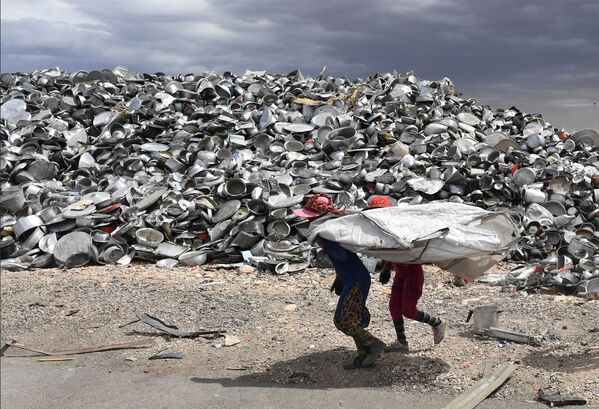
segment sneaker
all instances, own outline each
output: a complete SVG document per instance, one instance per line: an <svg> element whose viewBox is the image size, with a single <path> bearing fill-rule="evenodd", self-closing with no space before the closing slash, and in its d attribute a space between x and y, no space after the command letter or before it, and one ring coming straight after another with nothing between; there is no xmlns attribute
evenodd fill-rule
<svg viewBox="0 0 599 409"><path fill-rule="evenodd" d="M397 340L387 345L386 351L396 351L405 352L409 351L409 346L407 341L402 342L402 341Z"/></svg>
<svg viewBox="0 0 599 409"><path fill-rule="evenodd" d="M441 323L437 326L432 329L433 330L434 344L436 345L440 343L441 343L445 336L446 325L446 321L441 321Z"/></svg>
<svg viewBox="0 0 599 409"><path fill-rule="evenodd" d="M379 358L386 348L386 344L378 338L374 338L371 344L368 348L368 352L362 363L362 367L369 367L374 365L375 360Z"/></svg>
<svg viewBox="0 0 599 409"><path fill-rule="evenodd" d="M343 364L343 368L347 370L351 370L358 369L363 367L363 362L366 356L362 355L358 355L353 359L349 361L344 362Z"/></svg>

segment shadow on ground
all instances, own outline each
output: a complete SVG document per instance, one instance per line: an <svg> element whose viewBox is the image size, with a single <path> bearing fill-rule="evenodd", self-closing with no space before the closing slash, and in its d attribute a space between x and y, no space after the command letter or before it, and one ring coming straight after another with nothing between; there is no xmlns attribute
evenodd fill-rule
<svg viewBox="0 0 599 409"><path fill-rule="evenodd" d="M379 387L385 387L395 385L403 385L426 384L434 383L437 376L449 370L449 365L440 359L400 353L386 353L379 359L374 367L348 371L342 368L343 362L353 357L353 352L339 348L331 350L305 355L294 359L275 363L264 371L251 373L229 378L203 378L193 377L190 381L198 383L218 383L226 387L261 386L268 387L279 386L313 389Z"/></svg>
<svg viewBox="0 0 599 409"><path fill-rule="evenodd" d="M570 373L587 371L599 369L599 351L592 351L584 353L571 354L567 355L560 355L559 352L551 351L540 351L542 352L533 351L522 360L523 364L553 372L565 372Z"/></svg>

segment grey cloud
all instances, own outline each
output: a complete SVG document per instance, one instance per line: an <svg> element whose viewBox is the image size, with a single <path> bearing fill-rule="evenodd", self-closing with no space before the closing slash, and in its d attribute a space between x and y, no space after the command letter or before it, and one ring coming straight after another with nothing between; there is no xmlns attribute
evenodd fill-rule
<svg viewBox="0 0 599 409"><path fill-rule="evenodd" d="M169 2L147 1L105 2L65 0L56 4L76 16L85 16L85 22L48 20L32 11L15 19L2 12L2 71L31 70L58 65L70 70L125 66L138 71L197 72L206 70L242 72L246 68L285 72L298 68L313 75L326 65L330 74L362 78L376 72L413 70L421 77L431 79L450 77L465 94L493 106L516 106L528 112L540 112L557 127L579 128L592 126L592 101L599 99L599 31L598 27L599 9L593 0L541 0L492 2L471 0L427 0L419 1L375 0L368 2L354 0L292 2L268 0L218 2L211 0L192 2L173 0Z"/></svg>

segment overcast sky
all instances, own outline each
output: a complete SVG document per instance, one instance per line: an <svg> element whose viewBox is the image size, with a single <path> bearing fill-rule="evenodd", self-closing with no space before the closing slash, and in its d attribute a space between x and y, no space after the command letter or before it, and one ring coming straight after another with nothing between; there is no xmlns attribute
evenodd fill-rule
<svg viewBox="0 0 599 409"><path fill-rule="evenodd" d="M593 127L593 102L599 100L599 0L500 0L348 0L344 1L224 0L124 0L93 1L77 0L1 0L1 72L28 71L58 66L70 71L109 68L122 65L139 72L199 73L205 70L243 72L246 68L285 73L297 68L314 76L324 65L331 76L365 77L378 72L414 70L418 77L431 80L449 77L465 95L495 107L515 106L526 112L539 112L557 128L580 129Z"/></svg>

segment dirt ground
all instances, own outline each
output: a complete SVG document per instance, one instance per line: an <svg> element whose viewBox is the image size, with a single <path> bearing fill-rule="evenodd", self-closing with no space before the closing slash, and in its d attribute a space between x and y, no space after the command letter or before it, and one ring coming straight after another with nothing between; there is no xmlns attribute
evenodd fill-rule
<svg viewBox="0 0 599 409"><path fill-rule="evenodd" d="M184 374L199 380L221 382L299 384L321 388L388 387L404 391L434 391L456 395L477 381L487 360L495 364L512 361L519 367L494 396L531 401L539 389L584 397L593 405L599 404L599 302L564 296L500 292L499 288L476 283L463 287L453 287L450 274L429 268L419 307L448 321L447 339L433 348L431 327L407 320L406 330L411 349L409 353L385 353L374 368L346 372L340 365L353 356L353 342L335 329L331 320L338 298L328 290L333 278L331 270L311 270L295 275L278 276L264 272L242 272L237 269L192 268L160 269L151 265L134 265L129 267L103 266L66 270L55 269L19 272L1 271L1 334L3 343L11 339L44 350L55 351L102 344L143 340L153 343L150 348L101 352L74 356L72 361L37 364L70 367L95 367L153 374ZM540 347L485 339L472 333L470 324L464 322L470 307L491 302L500 306L500 327L535 335L546 334ZM228 336L238 337L240 343L225 347L225 338L176 339L170 337L141 322L124 325L144 312L185 330L225 330ZM372 316L370 330L389 343L394 333L387 308L390 285L383 286L374 279L368 304ZM183 354L182 360L147 360L158 352ZM30 354L12 347L2 359L36 361L38 357L18 358L9 356Z"/></svg>

